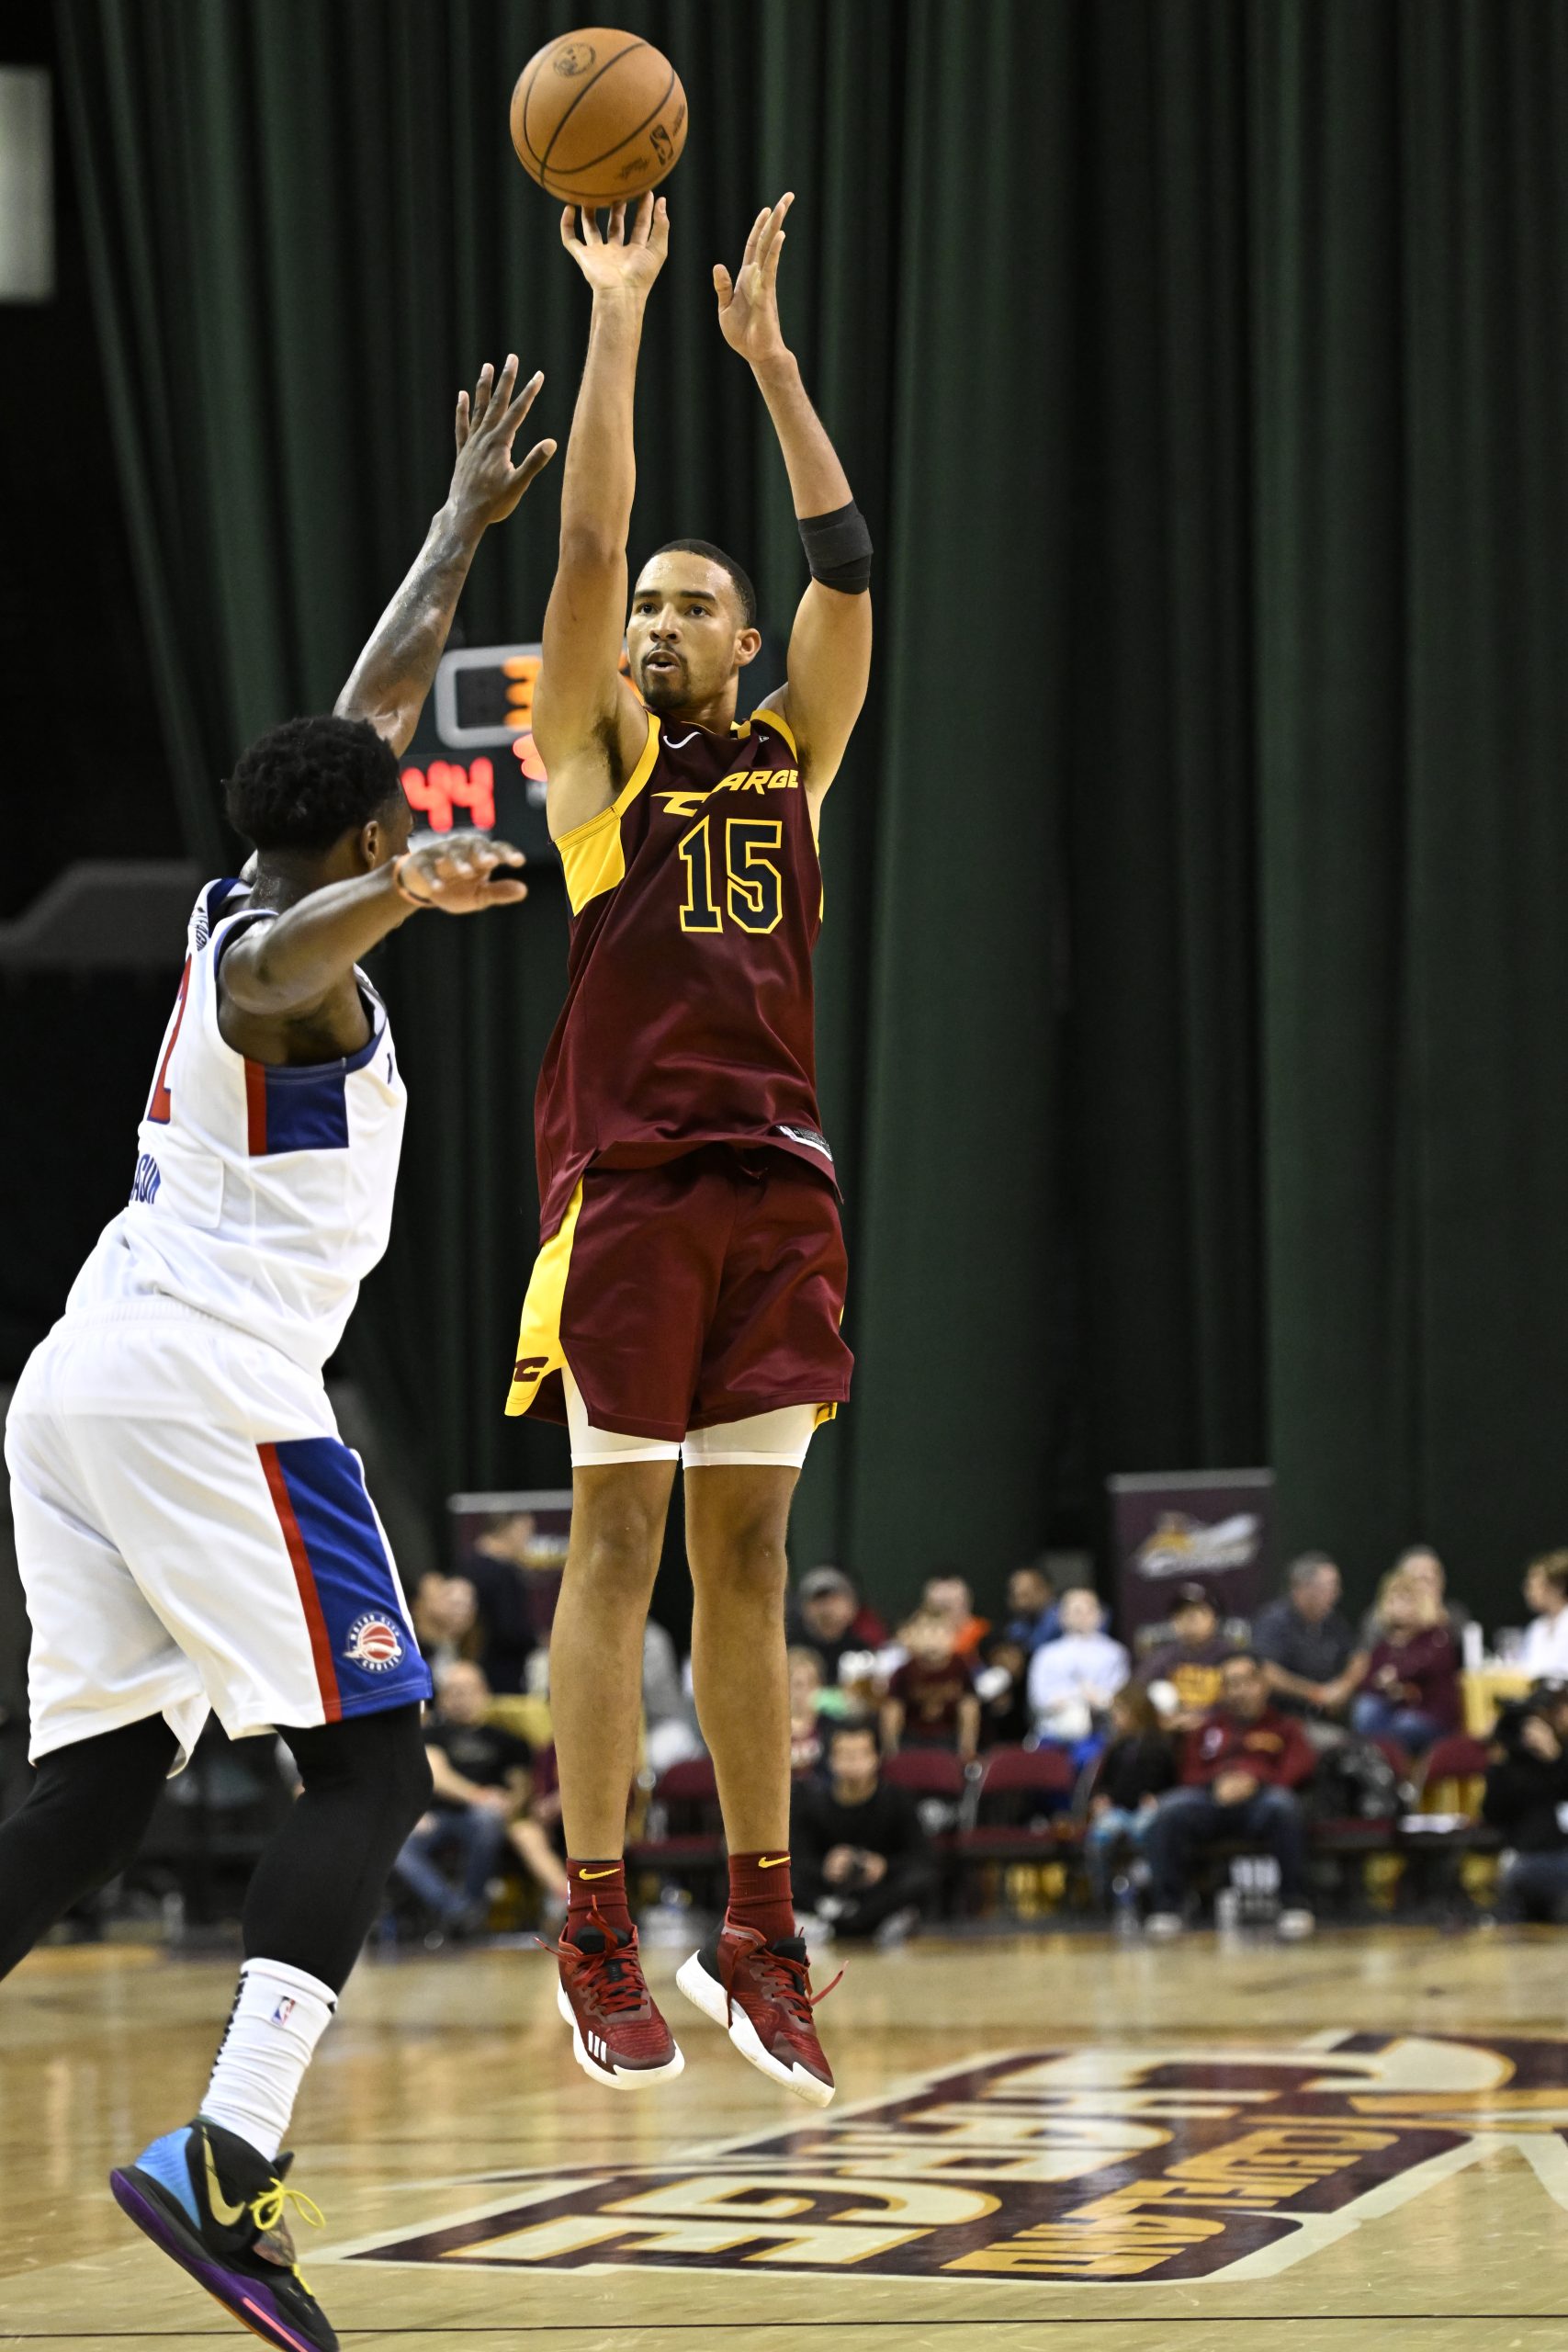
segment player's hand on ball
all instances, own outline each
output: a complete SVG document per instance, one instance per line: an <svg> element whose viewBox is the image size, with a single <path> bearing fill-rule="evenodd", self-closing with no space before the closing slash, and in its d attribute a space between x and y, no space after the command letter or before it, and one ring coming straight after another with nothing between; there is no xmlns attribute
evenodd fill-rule
<svg viewBox="0 0 1568 2352"><path fill-rule="evenodd" d="M508 842L468 831L426 839L398 860L393 871L397 887L405 897L449 914L466 915L520 901L527 896L526 885L499 869L524 866L524 855Z"/></svg>
<svg viewBox="0 0 1568 2352"><path fill-rule="evenodd" d="M512 462L513 443L544 381L539 371L517 390L518 358L509 354L497 378L491 362L483 365L472 397L464 388L457 396L455 427L457 458L448 498L461 514L485 526L505 520L556 452L557 443L551 438L537 443L518 465Z"/></svg>
<svg viewBox="0 0 1568 2352"><path fill-rule="evenodd" d="M607 234L601 232L598 214L592 208L565 207L560 223L561 241L596 293L624 289L644 298L659 275L668 253L669 225L666 199L648 194L639 198L630 218L625 203L610 208Z"/></svg>
<svg viewBox="0 0 1568 2352"><path fill-rule="evenodd" d="M754 366L786 352L778 314L776 286L779 261L785 237L784 223L795 199L787 192L776 205L759 213L748 239L738 279L720 263L712 270L721 331L729 345Z"/></svg>

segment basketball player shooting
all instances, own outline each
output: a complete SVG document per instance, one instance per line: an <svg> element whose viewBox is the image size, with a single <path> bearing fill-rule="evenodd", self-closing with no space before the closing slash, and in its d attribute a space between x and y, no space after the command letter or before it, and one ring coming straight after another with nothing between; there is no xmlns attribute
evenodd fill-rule
<svg viewBox="0 0 1568 2352"><path fill-rule="evenodd" d="M514 468L509 452L540 379L516 391L516 359L459 397L452 491L331 718L296 718L261 737L238 760L228 788L230 820L256 847L253 879L209 883L190 917L186 964L144 1114L130 1203L107 1227L17 1385L6 1428L17 1556L28 1610L31 1792L0 1829L0 1977L16 1965L70 1905L130 1862L168 1775L182 1770L211 1710L232 1738L277 1730L294 1752L303 1792L255 1868L244 1902L240 1984L199 2112L110 2175L116 2199L141 2230L258 2336L290 2352L333 2352L337 2338L296 2267L287 2206L321 2218L290 2187L280 2145L303 2075L378 1911L390 1864L432 1796L420 1714L432 1686L357 1457L340 1441L321 1374L388 1238L406 1102L386 1013L357 960L422 909L466 916L523 899L508 844L458 832L413 845L395 753L410 741L483 530L510 513L555 448L543 442Z"/></svg>
<svg viewBox="0 0 1568 2352"><path fill-rule="evenodd" d="M636 1764L643 1634L677 1462L683 1464L696 1704L716 1770L729 1852L729 1904L721 1932L679 1971L679 1986L761 2070L817 2106L831 2099L834 2081L818 2036L789 1877L789 1713L784 1619L788 1508L815 1426L848 1396L852 1358L840 1335L846 1272L831 1154L820 1128L815 1085L811 957L822 914L818 820L866 694L871 645L870 537L781 331L776 286L789 195L755 221L737 279L715 268L719 330L753 373L780 441L811 576L789 639L786 682L737 720L742 676L761 648L751 582L732 557L696 538L670 542L643 565L627 605L627 541L635 489L634 385L645 305L667 255L665 201L563 215L562 242L593 290L588 354L564 467L559 566L547 610L534 719L571 912L568 997L541 1074L536 1114L543 1243L525 1300L510 1409L567 1419L573 1464L573 1532L551 1642L551 1697L569 1853L570 1910L558 1948L561 2007L579 2062L595 2081L627 2087L676 2075L683 2059L642 1977L621 1860L626 1800Z"/></svg>

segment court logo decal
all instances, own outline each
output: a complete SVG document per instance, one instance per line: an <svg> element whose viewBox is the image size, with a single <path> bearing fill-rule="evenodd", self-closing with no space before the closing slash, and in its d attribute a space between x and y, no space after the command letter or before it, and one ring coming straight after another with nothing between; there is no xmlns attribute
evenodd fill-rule
<svg viewBox="0 0 1568 2352"><path fill-rule="evenodd" d="M795 2128L694 2150L684 2163L492 2174L427 2187L450 2197L482 2187L504 2191L486 2203L337 2250L357 2260L560 2271L621 2267L763 2275L773 2272L1099 2283L1243 2279L1278 2273L1501 2150L1521 2155L1556 2203L1568 2208L1568 2044L1332 2035L1298 2044L1030 2052L951 2069L898 2096Z"/></svg>
<svg viewBox="0 0 1568 2352"><path fill-rule="evenodd" d="M402 1632L389 1617L378 1611L361 1613L350 1625L342 1657L376 1674L389 1670L400 1664L405 1654Z"/></svg>

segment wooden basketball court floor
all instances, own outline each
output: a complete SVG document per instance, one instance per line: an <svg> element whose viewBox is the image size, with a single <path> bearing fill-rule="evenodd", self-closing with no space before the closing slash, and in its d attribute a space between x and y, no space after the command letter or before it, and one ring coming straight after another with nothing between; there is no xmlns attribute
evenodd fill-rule
<svg viewBox="0 0 1568 2352"><path fill-rule="evenodd" d="M299 2181L327 2213L302 2265L352 2352L1255 2352L1260 2326L1288 2352L1527 2352L1568 2345L1568 1940L1547 1931L1328 1934L1306 1949L1198 1937L1168 1951L1085 1937L919 1942L893 1956L855 1957L821 2016L842 2087L824 2116L772 2089L672 1988L677 1953L649 1955L688 2056L684 2075L660 2093L618 2096L589 2085L572 2064L545 1954L510 1950L363 1965L323 2045L297 2115ZM208 2300L130 2229L107 2194L107 2169L194 2109L231 1986L232 1966L118 1948L35 1954L0 1992L0 2344L96 2352L125 2343L197 2346L243 2342Z"/></svg>

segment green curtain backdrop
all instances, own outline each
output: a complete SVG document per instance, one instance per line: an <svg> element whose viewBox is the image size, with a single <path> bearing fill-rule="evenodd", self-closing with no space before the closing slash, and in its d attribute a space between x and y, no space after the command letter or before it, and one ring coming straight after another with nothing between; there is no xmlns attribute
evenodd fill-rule
<svg viewBox="0 0 1568 2352"><path fill-rule="evenodd" d="M707 276L765 196L794 187L784 315L878 539L879 656L873 700L825 820L829 923L820 959L824 1104L847 1179L858 1394L807 1466L796 1550L840 1555L892 1601L943 1556L988 1577L1051 1535L1091 1536L1107 1471L1274 1461L1287 1543L1327 1542L1363 1587L1403 1540L1436 1540L1472 1602L1500 1610L1525 1551L1568 1531L1561 1425L1568 1379L1568 928L1563 923L1568 510L1568 11L1540 0L630 0L616 15L677 60L694 122L643 362L637 546L701 532L750 560L770 614L788 615L802 575L782 473L753 388L716 335ZM444 489L452 391L508 345L546 368L545 424L564 426L581 359L587 300L507 141L504 100L520 64L572 11L516 0L61 0L69 91L118 456L168 742L193 847L216 854L215 780L241 741L290 710L326 704ZM559 1444L498 1415L533 1230L531 1088L560 990L563 909L547 877L519 918L409 928L385 958L414 1106L395 1246L358 1322L355 1361L426 1492L553 1475ZM534 633L548 587L557 493L548 480L484 552L461 616L472 641Z"/></svg>

